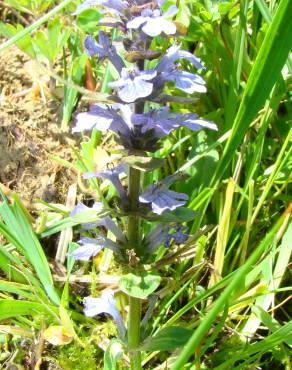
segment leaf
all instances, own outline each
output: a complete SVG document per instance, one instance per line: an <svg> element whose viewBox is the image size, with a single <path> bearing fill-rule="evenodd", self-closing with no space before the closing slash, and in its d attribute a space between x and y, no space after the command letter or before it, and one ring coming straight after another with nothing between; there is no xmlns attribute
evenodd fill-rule
<svg viewBox="0 0 292 370"><path fill-rule="evenodd" d="M73 227L77 225L87 223L94 222L106 216L110 213L110 210L105 209L98 212L98 210L90 209L71 217L70 216L65 218L61 220L56 221L55 223L46 229L46 231L41 234L41 237L45 237L56 233L65 229L69 227Z"/></svg>
<svg viewBox="0 0 292 370"><path fill-rule="evenodd" d="M228 165L234 156L234 153L242 141L252 121L269 97L273 87L281 75L281 71L285 64L292 46L292 25L291 21L292 7L292 0L281 0L261 47L249 76L239 108L233 126L231 135L224 149L224 151L212 180L212 185L216 185L223 175Z"/></svg>
<svg viewBox="0 0 292 370"><path fill-rule="evenodd" d="M57 346L58 345L65 345L71 343L74 338L74 336L67 331L65 327L61 326L51 326L45 330L44 333L44 339L53 345Z"/></svg>
<svg viewBox="0 0 292 370"><path fill-rule="evenodd" d="M104 370L118 370L117 363L121 358L123 354L123 349L122 345L120 341L116 339L112 339L109 344L104 354Z"/></svg>
<svg viewBox="0 0 292 370"><path fill-rule="evenodd" d="M219 156L218 152L215 148L211 149L209 145L207 136L206 132L202 131L195 136L191 151L188 156L187 161L192 161L193 158L199 158L203 153L204 155L184 171L191 175L191 179L181 184L178 190L190 194L195 188L199 188L201 186L205 187L209 185L211 179L215 171Z"/></svg>
<svg viewBox="0 0 292 370"><path fill-rule="evenodd" d="M72 114L73 110L77 103L79 92L75 89L70 87L64 86L64 98L62 114L62 127L67 127L70 121ZM78 85L82 85L82 80L84 76L87 56L84 54L79 57L77 57L72 61L70 66L69 71L67 78L70 82L74 82Z"/></svg>
<svg viewBox="0 0 292 370"><path fill-rule="evenodd" d="M67 311L63 306L64 305L60 305L59 308L60 319L61 323L65 330L67 334L73 337L73 338L77 337L77 335L74 329L74 327L71 319Z"/></svg>
<svg viewBox="0 0 292 370"><path fill-rule="evenodd" d="M97 24L102 17L102 15L95 9L87 9L81 12L77 17L77 24L79 28L86 33L92 34L96 32L97 28Z"/></svg>
<svg viewBox="0 0 292 370"><path fill-rule="evenodd" d="M24 255L27 260L33 267L36 272L38 277L52 302L58 305L60 301L59 297L55 289L49 265L45 254L40 243L33 230L25 214L23 213L22 206L18 204L16 196L13 204L9 204L7 198L2 194L3 202L0 207L0 215L4 222L0 222L0 234L4 235L7 240L14 245L21 254Z"/></svg>
<svg viewBox="0 0 292 370"><path fill-rule="evenodd" d="M119 282L119 287L123 292L132 297L143 299L147 298L150 294L154 292L160 284L161 278L160 276L145 272L142 272L140 276L135 275L131 273L126 275L122 276Z"/></svg>
<svg viewBox="0 0 292 370"><path fill-rule="evenodd" d="M57 14L70 3L73 1L71 0L63 0L61 3L54 7L40 18L34 22L24 29L18 32L8 40L0 45L0 53L15 43L16 43L24 37L29 34L36 29L46 22L55 15Z"/></svg>
<svg viewBox="0 0 292 370"><path fill-rule="evenodd" d="M0 320L4 320L8 318L14 318L20 316L26 316L26 315L35 317L38 314L44 314L48 317L52 317L57 318L52 314L57 312L56 307L52 306L47 307L46 305L37 302L31 301L25 301L10 299L0 299Z"/></svg>
<svg viewBox="0 0 292 370"><path fill-rule="evenodd" d="M215 320L217 319L219 314L223 311L232 293L236 290L248 273L260 259L264 253L274 240L275 236L283 222L283 215L266 236L249 257L245 264L233 273L232 277L229 283L214 302L211 308L204 317L181 352L171 370L181 370L185 364L192 355L210 329ZM253 345L248 347L254 347Z"/></svg>
<svg viewBox="0 0 292 370"><path fill-rule="evenodd" d="M193 331L182 327L176 326L172 326L161 330L153 337L149 337L143 342L139 348L139 350L146 351L169 351L173 350L178 347L185 345L188 341L192 335Z"/></svg>
<svg viewBox="0 0 292 370"><path fill-rule="evenodd" d="M159 215L159 221L164 222L184 222L193 221L197 214L197 213L185 207L180 207L175 210L171 212L169 211L164 212L160 217Z"/></svg>
<svg viewBox="0 0 292 370"><path fill-rule="evenodd" d="M252 305L252 311L255 315L255 316L259 318L264 325L273 333L280 329L281 327L280 323L267 312L262 307L254 305L253 307ZM291 337L289 341L289 338L286 342L287 345L291 347L292 347L292 339Z"/></svg>
<svg viewBox="0 0 292 370"><path fill-rule="evenodd" d="M163 165L164 161L164 159L151 157L145 157L132 155L124 158L123 161L131 167L132 167L141 171L151 171Z"/></svg>
<svg viewBox="0 0 292 370"><path fill-rule="evenodd" d="M190 21L190 11L189 7L186 3L186 1L180 1L179 4L179 10L176 16L176 21L177 21L187 28L189 27Z"/></svg>
<svg viewBox="0 0 292 370"><path fill-rule="evenodd" d="M36 56L33 46L31 36L28 34L15 43L19 49L28 54L31 58L35 58ZM19 32L23 31L23 26L19 24L18 23L15 27L11 24L6 24L2 22L0 22L0 33L6 37L11 37L15 36Z"/></svg>

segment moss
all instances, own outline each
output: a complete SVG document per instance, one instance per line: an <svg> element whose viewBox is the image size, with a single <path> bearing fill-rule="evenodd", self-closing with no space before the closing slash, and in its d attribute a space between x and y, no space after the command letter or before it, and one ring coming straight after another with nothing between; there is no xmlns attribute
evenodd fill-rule
<svg viewBox="0 0 292 370"><path fill-rule="evenodd" d="M97 370L102 368L102 361L103 355L101 350L93 344L91 343L86 344L85 348L80 347L77 343L72 343L66 346L59 347L57 358L58 363L63 370Z"/></svg>

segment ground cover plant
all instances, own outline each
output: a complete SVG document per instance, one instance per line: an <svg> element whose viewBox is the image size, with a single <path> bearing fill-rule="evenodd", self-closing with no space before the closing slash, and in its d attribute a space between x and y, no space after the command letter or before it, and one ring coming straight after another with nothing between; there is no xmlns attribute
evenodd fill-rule
<svg viewBox="0 0 292 370"><path fill-rule="evenodd" d="M1 181L0 238L0 333L1 363L3 368L128 369L289 369L292 340L290 295L291 221L291 87L292 5L291 1L157 1L89 0L82 2L57 2L3 1L0 31L6 39L0 47L2 53L16 46L37 64L48 80L38 82L39 100L55 99L61 106L58 124L65 144L72 154L71 161L57 150L48 155L53 163L70 175L67 199L35 199L34 205L23 203L21 192L13 193L13 183ZM6 102L9 96L2 90L1 102Z"/></svg>

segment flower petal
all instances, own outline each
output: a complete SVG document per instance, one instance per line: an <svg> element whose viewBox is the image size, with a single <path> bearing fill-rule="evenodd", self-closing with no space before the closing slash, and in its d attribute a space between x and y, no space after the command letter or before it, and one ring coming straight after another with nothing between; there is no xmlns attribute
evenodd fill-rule
<svg viewBox="0 0 292 370"><path fill-rule="evenodd" d="M83 245L72 252L70 253L70 257L71 256L78 260L87 261L92 257L93 257L97 254L104 248L104 244L98 244L95 239L87 238L83 238L83 242L82 239L80 241Z"/></svg>
<svg viewBox="0 0 292 370"><path fill-rule="evenodd" d="M138 99L141 98L149 96L152 93L153 89L153 84L145 81L144 80L136 81L135 80L130 82L121 89L118 91L118 95L123 102L129 103L133 102Z"/></svg>
<svg viewBox="0 0 292 370"><path fill-rule="evenodd" d="M136 29L138 28L147 21L147 18L142 16L139 16L134 18L128 22L127 23L126 27L129 29Z"/></svg>
<svg viewBox="0 0 292 370"><path fill-rule="evenodd" d="M97 105L91 105L89 112L84 112L77 114L75 127L72 130L73 133L77 132L81 132L90 130L94 128L102 132L106 131L110 126L114 118L114 116L112 112Z"/></svg>
<svg viewBox="0 0 292 370"><path fill-rule="evenodd" d="M163 31L163 30L161 26L161 22L163 19L162 17L158 17L156 18L149 18L145 24L142 28L142 31L147 35L151 37L154 37L160 35Z"/></svg>
<svg viewBox="0 0 292 370"><path fill-rule="evenodd" d="M114 292L111 290L107 290L102 292L101 298L85 297L84 300L84 312L86 316L93 317L98 315L104 313L111 315L115 321L117 325L119 333L122 339L124 339L126 334L126 329L120 314L116 307L116 302L114 298Z"/></svg>
<svg viewBox="0 0 292 370"><path fill-rule="evenodd" d="M178 13L178 9L175 5L171 5L163 15L166 18L168 18L173 16L177 14Z"/></svg>

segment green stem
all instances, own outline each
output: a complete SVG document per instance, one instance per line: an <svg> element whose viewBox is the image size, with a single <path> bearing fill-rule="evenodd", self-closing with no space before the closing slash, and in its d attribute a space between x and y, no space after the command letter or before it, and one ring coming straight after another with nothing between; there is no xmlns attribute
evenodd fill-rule
<svg viewBox="0 0 292 370"><path fill-rule="evenodd" d="M136 211L138 207L138 201L140 185L140 171L131 167L130 166L129 181L129 190L130 208L132 212ZM128 237L130 249L135 251L139 251L140 237L140 219L136 216L129 216L128 227Z"/></svg>
<svg viewBox="0 0 292 370"><path fill-rule="evenodd" d="M141 300L133 297L129 297L129 312L128 335L128 344L130 349L135 348L139 345L140 339L140 332L141 310ZM130 360L131 370L138 370L142 369L141 364L141 354L140 350L135 352L130 352Z"/></svg>
<svg viewBox="0 0 292 370"><path fill-rule="evenodd" d="M141 310L141 301L140 299L129 296L129 311L128 334L128 344L130 349L134 349L139 345L140 339L140 332ZM131 211L137 210L138 206L138 201L140 186L140 171L136 169L130 167L129 180L129 191L130 207ZM139 254L140 242L140 219L136 216L129 216L128 227L128 231L129 249L135 252L135 254ZM137 351L135 352L130 352L130 358L131 370L141 370L141 352Z"/></svg>
<svg viewBox="0 0 292 370"><path fill-rule="evenodd" d="M140 340L141 312L141 300L137 298L129 296L129 310L128 333L128 343L130 351L130 362L131 370L142 370L141 361L141 352L134 349L139 346ZM130 257L134 251L134 259L132 264L136 264L139 263L139 256L141 252L141 238L140 231L141 221L138 216L129 216L128 223L128 233L127 233L129 244ZM139 204L139 197L141 177L140 171L134 168L130 167L129 174L129 184L128 195L130 203L130 210L134 213L138 210ZM135 113L143 113L144 109L144 102L135 103L134 109ZM144 60L137 62L137 66L140 70L144 70ZM135 351L131 351L132 348Z"/></svg>

